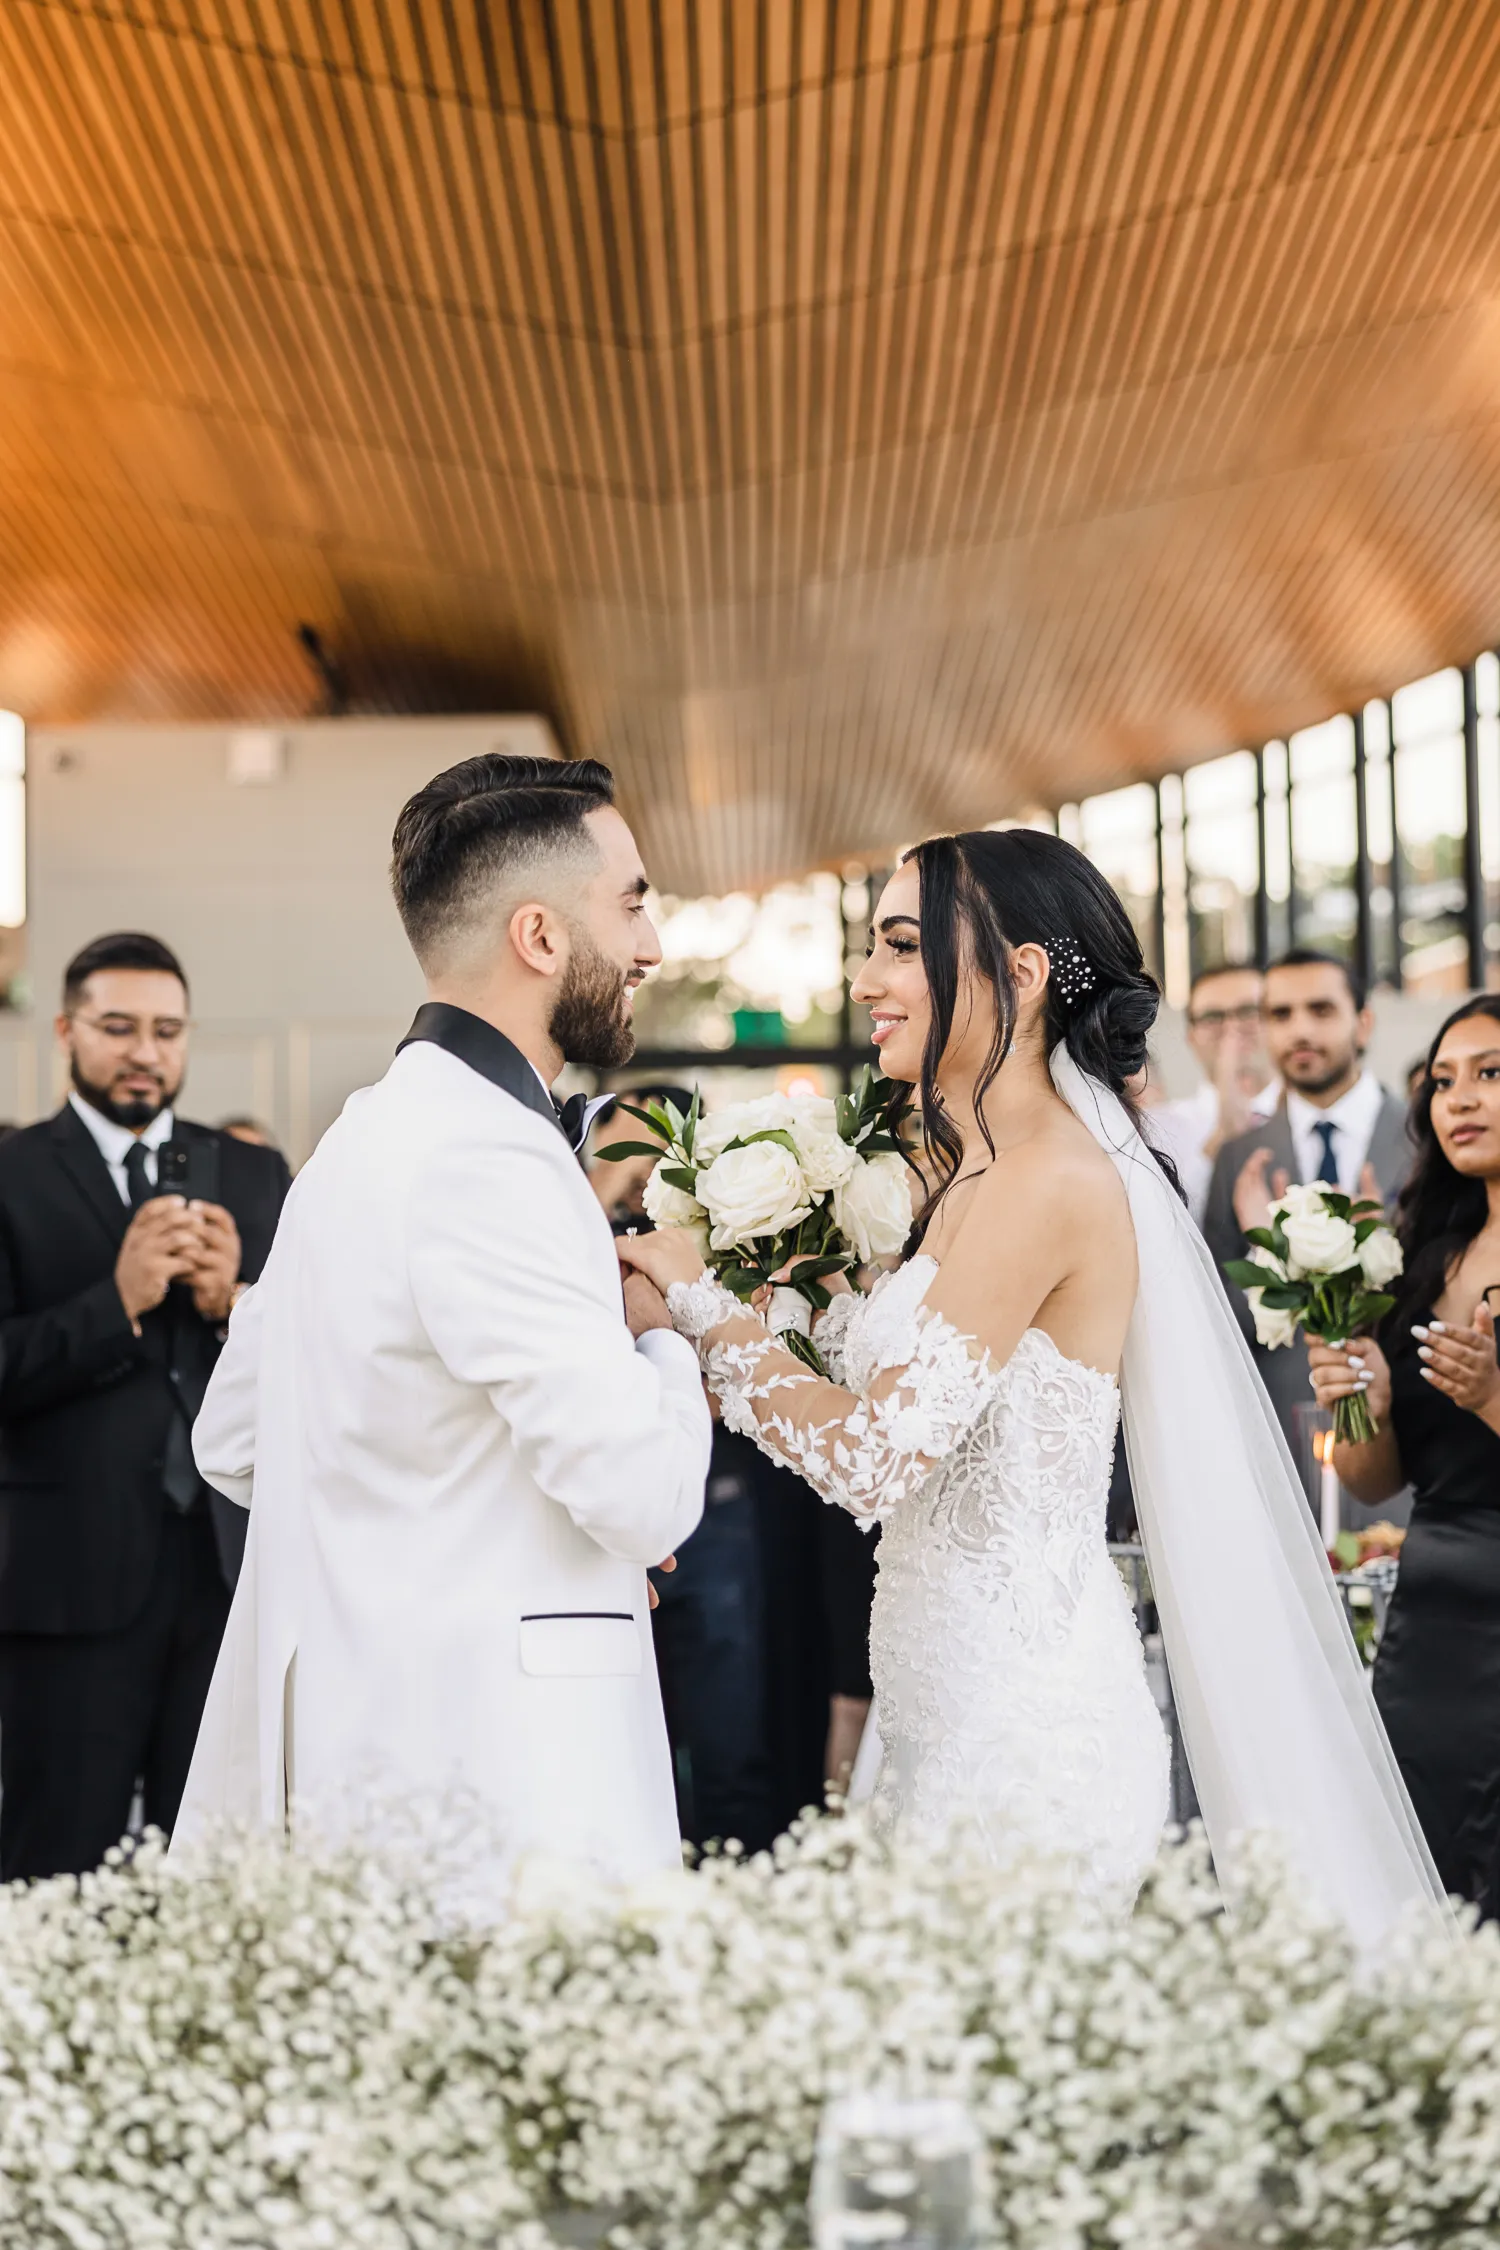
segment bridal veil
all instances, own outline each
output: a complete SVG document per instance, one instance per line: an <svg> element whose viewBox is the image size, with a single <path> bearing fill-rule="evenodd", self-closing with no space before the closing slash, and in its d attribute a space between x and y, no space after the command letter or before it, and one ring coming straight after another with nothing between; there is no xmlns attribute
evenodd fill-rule
<svg viewBox="0 0 1500 2250"><path fill-rule="evenodd" d="M1442 1899L1442 1889L1383 1729L1300 1480L1207 1247L1121 1101L1058 1046L1050 1062L1059 1093L1115 1164L1128 1196L1138 1246L1140 1282L1121 1367L1122 1430L1176 1707L1208 1838L1222 1871L1232 1871L1235 1839L1255 1830L1275 1831L1311 1895L1339 1916L1363 1945L1378 1942L1405 1906Z"/></svg>

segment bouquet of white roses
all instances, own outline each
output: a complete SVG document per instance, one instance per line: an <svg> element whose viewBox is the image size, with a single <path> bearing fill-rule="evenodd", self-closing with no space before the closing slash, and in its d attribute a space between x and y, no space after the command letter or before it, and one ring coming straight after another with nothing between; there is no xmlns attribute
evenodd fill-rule
<svg viewBox="0 0 1500 2250"><path fill-rule="evenodd" d="M1353 1198L1321 1182L1293 1186L1270 1208L1270 1227L1248 1230L1249 1258L1227 1262L1225 1272L1247 1292L1259 1343L1268 1349L1292 1344L1299 1328L1328 1343L1343 1343L1372 1329L1395 1304L1384 1288L1402 1272L1403 1254L1378 1202ZM1367 1443L1377 1430L1363 1395L1340 1398L1334 1406L1334 1435L1343 1442Z"/></svg>
<svg viewBox="0 0 1500 2250"><path fill-rule="evenodd" d="M685 1117L671 1102L619 1106L658 1136L652 1143L620 1142L600 1151L606 1160L645 1154L659 1158L643 1192L646 1213L657 1227L688 1227L698 1231L705 1260L731 1292L747 1301L775 1279L770 1321L790 1350L819 1373L827 1373L810 1335L813 1312L830 1303L825 1278L900 1251L913 1222L906 1161L897 1134L909 1098L905 1089L883 1085L866 1066L849 1095L832 1098L775 1093L704 1115L697 1092Z"/></svg>

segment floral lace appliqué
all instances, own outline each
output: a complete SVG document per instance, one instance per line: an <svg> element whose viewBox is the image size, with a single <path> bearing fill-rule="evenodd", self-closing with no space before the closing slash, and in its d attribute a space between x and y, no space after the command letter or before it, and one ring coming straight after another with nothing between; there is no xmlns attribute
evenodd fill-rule
<svg viewBox="0 0 1500 2250"><path fill-rule="evenodd" d="M1029 1329L1001 1368L922 1303L937 1267L919 1256L848 1305L831 1336L820 1322L818 1343L842 1384L824 1382L775 1344L762 1323L713 1284L715 1301L671 1307L685 1333L694 1319L706 1373L729 1424L799 1471L822 1496L883 1527L870 1644L883 1758L875 1800L885 1816L938 1833L960 1820L984 1837L997 1859L1025 1851L1068 1859L1086 1889L1126 1900L1152 1857L1167 1811L1168 1752L1131 1605L1107 1552L1105 1514L1120 1400L1113 1379L1067 1358L1043 1331Z"/></svg>

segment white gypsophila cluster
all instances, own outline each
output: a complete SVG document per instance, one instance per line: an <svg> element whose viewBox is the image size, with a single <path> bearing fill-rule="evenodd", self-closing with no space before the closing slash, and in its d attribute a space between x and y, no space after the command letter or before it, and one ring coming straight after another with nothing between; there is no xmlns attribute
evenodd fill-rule
<svg viewBox="0 0 1500 2250"><path fill-rule="evenodd" d="M1500 2231L1500 1946L1495 1933L1412 1932L1362 1967L1262 1847L1237 1866L1235 1921L1226 1921L1201 1842L1165 1849L1129 1918L1083 1902L1056 1866L995 1867L963 1844L884 1840L855 1817L813 1823L769 1858L713 1861L618 1894L552 1867L532 1867L503 1926L466 1931L411 1870L348 1854L308 1858L236 1838L183 1874L153 1847L76 1885L65 1879L0 1893L0 2250L449 2250L544 2250L550 2217L607 2213L621 2250L774 2250L806 2243L809 2165L823 2104L841 2090L958 2093L984 2130L1006 2250L1194 2250L1208 2240L1303 2250L1490 2250Z"/></svg>

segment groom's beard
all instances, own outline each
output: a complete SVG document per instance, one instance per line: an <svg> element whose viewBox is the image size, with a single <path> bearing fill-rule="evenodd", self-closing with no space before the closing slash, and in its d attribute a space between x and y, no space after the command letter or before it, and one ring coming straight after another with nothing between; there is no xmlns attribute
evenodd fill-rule
<svg viewBox="0 0 1500 2250"><path fill-rule="evenodd" d="M578 925L572 926L570 956L549 1024L550 1036L567 1062L604 1069L618 1068L630 1060L635 1050L635 1033L626 1002L628 978Z"/></svg>

